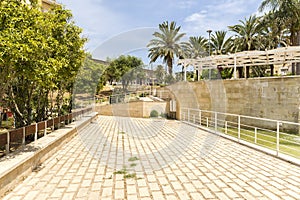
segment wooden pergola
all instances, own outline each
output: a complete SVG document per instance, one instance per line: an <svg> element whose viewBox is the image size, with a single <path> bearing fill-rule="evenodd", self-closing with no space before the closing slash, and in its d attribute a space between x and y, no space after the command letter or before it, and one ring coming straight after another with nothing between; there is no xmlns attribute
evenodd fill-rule
<svg viewBox="0 0 300 200"><path fill-rule="evenodd" d="M186 68L193 65L194 69L198 71L198 81L203 69L216 69L221 67L224 68L234 68L234 78L237 79L237 67L243 67L246 71L246 67L253 66L257 66L257 67L261 66L272 65L280 65L284 66L288 64L300 62L300 46L292 46L288 47L283 47L275 49L263 51L248 51L238 52L233 54L223 55L214 55L206 57L193 59L180 59L177 63L183 65L184 69L184 79L186 82Z"/></svg>

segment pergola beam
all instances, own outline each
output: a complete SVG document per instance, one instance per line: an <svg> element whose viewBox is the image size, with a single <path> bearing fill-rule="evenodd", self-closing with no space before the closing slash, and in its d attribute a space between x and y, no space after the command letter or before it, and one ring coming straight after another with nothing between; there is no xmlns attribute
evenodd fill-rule
<svg viewBox="0 0 300 200"><path fill-rule="evenodd" d="M240 66L243 67L256 66L267 65L288 64L298 62L300 62L300 46L294 46L290 47L284 47L270 50L262 51L250 51L238 52L234 54L224 55L218 55L200 58L192 59L180 59L178 63L186 66L190 65L195 67L193 68L209 69L215 69L219 67L228 68L234 68L236 73L236 67Z"/></svg>

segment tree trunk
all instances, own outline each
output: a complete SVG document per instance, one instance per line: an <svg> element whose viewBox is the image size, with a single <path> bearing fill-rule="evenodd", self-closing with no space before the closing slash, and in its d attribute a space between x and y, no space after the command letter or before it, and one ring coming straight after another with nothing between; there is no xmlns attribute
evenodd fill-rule
<svg viewBox="0 0 300 200"><path fill-rule="evenodd" d="M291 30L291 38L292 46L299 46L300 44L300 31L295 32L294 30ZM295 75L300 75L300 63L293 63L292 66L292 74Z"/></svg>
<svg viewBox="0 0 300 200"><path fill-rule="evenodd" d="M172 66L173 62L171 58L169 58L167 59L168 71L171 76L172 74Z"/></svg>
<svg viewBox="0 0 300 200"><path fill-rule="evenodd" d="M250 76L250 66L246 66L246 71L245 78L249 78Z"/></svg>
<svg viewBox="0 0 300 200"><path fill-rule="evenodd" d="M271 64L270 69L271 76L274 76L274 65L272 65Z"/></svg>
<svg viewBox="0 0 300 200"><path fill-rule="evenodd" d="M239 77L237 78L242 78L243 76L243 68L241 67L239 67L237 68Z"/></svg>
<svg viewBox="0 0 300 200"><path fill-rule="evenodd" d="M300 63L296 63L296 75L300 75Z"/></svg>

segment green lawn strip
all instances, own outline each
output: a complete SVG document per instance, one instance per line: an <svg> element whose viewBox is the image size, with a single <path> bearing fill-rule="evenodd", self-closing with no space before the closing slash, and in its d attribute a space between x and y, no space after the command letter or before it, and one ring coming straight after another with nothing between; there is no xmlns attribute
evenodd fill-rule
<svg viewBox="0 0 300 200"><path fill-rule="evenodd" d="M294 157L299 158L300 158L300 146L299 142L294 141L300 136L283 133L280 133L280 144L279 148L281 153L287 154ZM257 130L257 143L255 144L274 150L276 150L276 139L277 133L274 131L261 130ZM250 130L242 129L240 131L240 138L243 140L253 143L255 143L255 133L254 129ZM227 127L227 134L236 138L238 137L238 128L231 127ZM219 131L225 134L225 128L218 128L218 132Z"/></svg>

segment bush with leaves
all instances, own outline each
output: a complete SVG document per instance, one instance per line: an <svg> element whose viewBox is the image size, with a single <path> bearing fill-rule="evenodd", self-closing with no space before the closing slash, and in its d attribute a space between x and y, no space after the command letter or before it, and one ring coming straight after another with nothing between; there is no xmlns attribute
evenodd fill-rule
<svg viewBox="0 0 300 200"><path fill-rule="evenodd" d="M29 5L17 0L2 0L0 3L0 56L1 98L1 102L11 108L15 115L17 127L31 124L33 121L37 122L46 119L51 115L53 110L57 110L59 116L66 94L71 94L76 75L82 63L84 56L83 46L86 40L80 36L82 30L72 22L72 15L70 11L63 9L61 5L56 5L53 9L48 12L41 12L40 8L35 4ZM70 111L71 109L70 104L68 104Z"/></svg>

